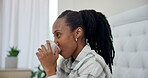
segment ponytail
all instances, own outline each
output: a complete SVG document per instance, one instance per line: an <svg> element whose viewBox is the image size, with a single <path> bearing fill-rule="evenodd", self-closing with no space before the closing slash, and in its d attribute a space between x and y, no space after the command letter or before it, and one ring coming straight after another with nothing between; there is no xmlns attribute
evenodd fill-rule
<svg viewBox="0 0 148 78"><path fill-rule="evenodd" d="M96 53L97 53L103 57L107 65L109 65L109 67L111 71L112 74L113 57L114 59L115 53L112 41L113 40L111 32L110 26L106 18L102 13L98 12L97 12L94 10L81 10L83 11L78 11L80 12L82 16L84 29L85 33L85 38L86 40L89 44L91 48L92 49L96 51Z"/></svg>

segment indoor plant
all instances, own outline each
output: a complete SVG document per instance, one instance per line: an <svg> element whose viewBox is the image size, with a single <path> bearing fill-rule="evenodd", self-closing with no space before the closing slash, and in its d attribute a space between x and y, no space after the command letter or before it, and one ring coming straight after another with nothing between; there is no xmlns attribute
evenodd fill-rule
<svg viewBox="0 0 148 78"><path fill-rule="evenodd" d="M40 68L40 66L39 64L36 71L32 71L32 77L30 78L37 78L35 77L40 78L46 78L46 74L45 71Z"/></svg>
<svg viewBox="0 0 148 78"><path fill-rule="evenodd" d="M20 51L20 50L17 49L17 47L13 47L15 46L9 48L11 49L8 51L8 54L6 58L5 59L5 68L17 68L17 64L18 58L17 57Z"/></svg>

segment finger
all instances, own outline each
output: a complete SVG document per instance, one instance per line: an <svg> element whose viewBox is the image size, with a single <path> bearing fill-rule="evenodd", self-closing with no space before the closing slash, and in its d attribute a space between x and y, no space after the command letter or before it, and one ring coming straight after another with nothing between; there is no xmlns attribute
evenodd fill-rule
<svg viewBox="0 0 148 78"><path fill-rule="evenodd" d="M59 51L57 47L56 48L56 51L55 54L57 60L59 57Z"/></svg>
<svg viewBox="0 0 148 78"><path fill-rule="evenodd" d="M40 53L38 52L36 52L36 55L39 59L40 57Z"/></svg>
<svg viewBox="0 0 148 78"><path fill-rule="evenodd" d="M42 52L44 51L40 48L38 48L38 50L40 54L41 55L45 53L46 52Z"/></svg>
<svg viewBox="0 0 148 78"><path fill-rule="evenodd" d="M38 50L41 54L43 52L41 48L38 48Z"/></svg>
<svg viewBox="0 0 148 78"><path fill-rule="evenodd" d="M42 51L45 52L47 51L44 45L41 45Z"/></svg>
<svg viewBox="0 0 148 78"><path fill-rule="evenodd" d="M49 40L46 40L47 45L49 53L50 52L52 52L50 42Z"/></svg>

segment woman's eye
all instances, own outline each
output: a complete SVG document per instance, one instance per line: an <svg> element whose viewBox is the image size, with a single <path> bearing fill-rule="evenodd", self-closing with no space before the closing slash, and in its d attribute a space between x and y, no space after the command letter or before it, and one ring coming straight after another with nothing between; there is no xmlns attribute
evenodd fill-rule
<svg viewBox="0 0 148 78"><path fill-rule="evenodd" d="M61 35L60 33L57 33L56 36L57 37L59 38Z"/></svg>

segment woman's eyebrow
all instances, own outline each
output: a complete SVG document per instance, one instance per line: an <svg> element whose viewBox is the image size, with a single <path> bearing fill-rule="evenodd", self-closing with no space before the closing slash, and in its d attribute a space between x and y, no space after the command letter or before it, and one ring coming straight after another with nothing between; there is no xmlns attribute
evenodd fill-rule
<svg viewBox="0 0 148 78"><path fill-rule="evenodd" d="M59 31L62 31L60 30L55 30L53 33L53 34Z"/></svg>

